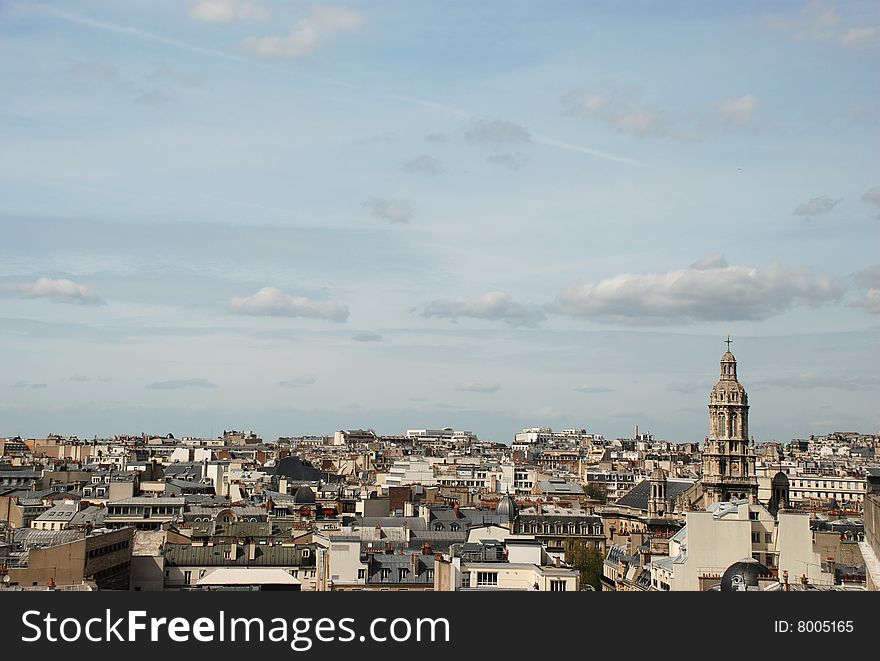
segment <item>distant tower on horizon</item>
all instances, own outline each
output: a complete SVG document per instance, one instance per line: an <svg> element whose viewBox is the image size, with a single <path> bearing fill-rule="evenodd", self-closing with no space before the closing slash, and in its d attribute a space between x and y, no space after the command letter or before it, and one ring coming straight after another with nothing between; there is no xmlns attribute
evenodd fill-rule
<svg viewBox="0 0 880 661"><path fill-rule="evenodd" d="M727 337L728 350L722 355L720 363L720 378L709 394L709 409L710 429L703 455L702 480L704 508L713 503L738 499L746 499L751 503L757 502L758 485L755 468L755 454L748 435L748 396L743 386L737 381L737 362L729 347L731 340Z"/></svg>

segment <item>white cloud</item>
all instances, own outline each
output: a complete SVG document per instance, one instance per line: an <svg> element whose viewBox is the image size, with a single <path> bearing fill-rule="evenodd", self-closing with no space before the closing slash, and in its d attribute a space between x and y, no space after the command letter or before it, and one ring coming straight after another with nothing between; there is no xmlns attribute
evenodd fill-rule
<svg viewBox="0 0 880 661"><path fill-rule="evenodd" d="M663 123L659 112L651 109L644 109L624 112L618 114L610 115L609 120L612 125L625 132L641 137L665 133L666 129Z"/></svg>
<svg viewBox="0 0 880 661"><path fill-rule="evenodd" d="M767 17L767 25L787 33L796 40L803 41L836 42L846 47L853 48L877 45L880 32L876 26L862 25L846 25L836 7L821 0L813 0L798 11L790 14L775 14Z"/></svg>
<svg viewBox="0 0 880 661"><path fill-rule="evenodd" d="M841 199L832 199L825 196L820 196L809 200L809 201L801 204L794 210L793 215L810 216L826 214L830 212L834 207L842 201Z"/></svg>
<svg viewBox="0 0 880 661"><path fill-rule="evenodd" d="M215 388L216 385L202 378L192 378L190 379L179 379L150 383L145 386L146 389L161 390L173 390L187 388Z"/></svg>
<svg viewBox="0 0 880 661"><path fill-rule="evenodd" d="M873 205L880 208L880 185L873 187L864 193L861 198L863 202Z"/></svg>
<svg viewBox="0 0 880 661"><path fill-rule="evenodd" d="M736 126L745 126L750 122L754 113L758 109L759 102L757 98L751 95L745 95L740 97L723 100L717 103L716 108L722 120L729 125Z"/></svg>
<svg viewBox="0 0 880 661"><path fill-rule="evenodd" d="M498 119L490 120L481 118L472 120L465 130L465 137L468 142L493 145L500 145L529 142L531 138L529 131L524 127L515 123Z"/></svg>
<svg viewBox="0 0 880 661"><path fill-rule="evenodd" d="M634 324L683 323L715 321L761 320L777 315L798 304L817 305L841 298L846 290L845 283L825 275L813 275L808 269L788 267L776 264L765 268L753 268L737 266L723 266L702 269L693 267L655 274L621 274L593 283L572 286L563 291L551 308L554 312L606 322L618 322Z"/></svg>
<svg viewBox="0 0 880 661"><path fill-rule="evenodd" d="M414 216L410 202L404 199L371 198L362 204L371 210L373 215L393 223L408 223Z"/></svg>
<svg viewBox="0 0 880 661"><path fill-rule="evenodd" d="M363 24L363 16L354 10L342 7L317 5L313 7L309 15L298 20L289 34L285 36L251 37L244 40L244 47L260 56L298 58L308 54L337 36L355 31Z"/></svg>
<svg viewBox="0 0 880 661"><path fill-rule="evenodd" d="M873 26L850 28L841 36L840 40L843 45L851 47L857 47L869 45L876 45L878 41L878 29Z"/></svg>
<svg viewBox="0 0 880 661"><path fill-rule="evenodd" d="M289 388L296 388L311 385L317 383L317 377L311 373L307 375L300 376L277 382L278 385Z"/></svg>
<svg viewBox="0 0 880 661"><path fill-rule="evenodd" d="M577 110L586 113L594 113L604 108L607 104L607 99L603 96L597 94L587 93L576 98L572 98L571 102L575 105Z"/></svg>
<svg viewBox="0 0 880 661"><path fill-rule="evenodd" d="M524 304L515 302L509 294L502 292L490 292L478 298L461 297L454 299L438 299L431 302L424 309L422 316L455 319L462 317L504 321L513 326L533 326L545 319L545 313L542 307L534 304Z"/></svg>
<svg viewBox="0 0 880 661"><path fill-rule="evenodd" d="M47 298L55 302L86 305L96 305L104 303L95 292L87 287L66 279L39 278L34 283L20 283L0 284L0 295L10 295L22 298Z"/></svg>
<svg viewBox="0 0 880 661"><path fill-rule="evenodd" d="M380 342L384 341L384 337L380 334L375 332L362 332L364 333L359 333L353 336L352 340L359 342Z"/></svg>
<svg viewBox="0 0 880 661"><path fill-rule="evenodd" d="M290 295L275 287L264 287L251 296L245 297L233 297L230 302L230 309L234 312L247 315L264 316L307 317L343 322L347 320L349 312L346 306L330 301L325 302L312 300L306 297Z"/></svg>
<svg viewBox="0 0 880 661"><path fill-rule="evenodd" d="M403 170L409 172L425 174L439 174L445 171L445 167L441 161L429 155L422 155L403 164Z"/></svg>
<svg viewBox="0 0 880 661"><path fill-rule="evenodd" d="M777 28L789 34L796 40L832 40L838 34L841 18L835 7L827 4L821 0L813 0L796 12L788 14L775 14L767 16L767 23L772 27Z"/></svg>
<svg viewBox="0 0 880 661"><path fill-rule="evenodd" d="M194 19L206 22L217 23L226 23L241 19L252 19L261 20L269 18L269 12L263 7L258 4L242 0L201 0L190 8L189 16Z"/></svg>
<svg viewBox="0 0 880 661"><path fill-rule="evenodd" d="M625 92L607 95L597 93L591 90L577 89L562 96L561 100L564 112L569 115L601 121L614 130L640 138L657 137L671 138L683 142L692 142L700 138L699 132L691 128L682 128L670 114L640 101L633 92Z"/></svg>
<svg viewBox="0 0 880 661"><path fill-rule="evenodd" d="M875 265L865 268L854 274L854 277L857 283L864 287L880 289L880 264L875 264Z"/></svg>
<svg viewBox="0 0 880 661"><path fill-rule="evenodd" d="M855 281L862 287L867 289L866 293L855 300L852 304L855 307L859 307L875 314L880 314L880 263L857 272L854 276Z"/></svg>
<svg viewBox="0 0 880 661"><path fill-rule="evenodd" d="M500 384L495 383L493 384L487 384L476 381L467 381L456 386L456 390L461 391L487 393L497 392L501 388Z"/></svg>
<svg viewBox="0 0 880 661"><path fill-rule="evenodd" d="M854 301L853 305L864 309L874 314L880 314L880 288L870 288L865 294Z"/></svg>

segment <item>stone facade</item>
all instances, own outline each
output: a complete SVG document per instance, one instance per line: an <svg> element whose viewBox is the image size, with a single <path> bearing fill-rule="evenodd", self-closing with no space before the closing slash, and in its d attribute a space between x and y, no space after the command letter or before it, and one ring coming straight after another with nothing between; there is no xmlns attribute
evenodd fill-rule
<svg viewBox="0 0 880 661"><path fill-rule="evenodd" d="M721 371L720 378L709 394L710 433L704 449L702 475L703 509L714 503L746 498L751 504L757 502L758 483L755 470L755 453L748 435L748 395L737 379L737 364L733 353L726 351L720 361Z"/></svg>

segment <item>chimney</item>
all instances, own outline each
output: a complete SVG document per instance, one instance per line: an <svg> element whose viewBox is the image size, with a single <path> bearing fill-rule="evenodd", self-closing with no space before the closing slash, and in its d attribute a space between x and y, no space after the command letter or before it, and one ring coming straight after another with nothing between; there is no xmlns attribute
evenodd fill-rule
<svg viewBox="0 0 880 661"><path fill-rule="evenodd" d="M254 561L256 553L256 545L252 540L248 545L248 561Z"/></svg>
<svg viewBox="0 0 880 661"><path fill-rule="evenodd" d="M419 572L419 565L420 563L418 554L413 553L410 557L411 557L411 569L413 577L417 577Z"/></svg>

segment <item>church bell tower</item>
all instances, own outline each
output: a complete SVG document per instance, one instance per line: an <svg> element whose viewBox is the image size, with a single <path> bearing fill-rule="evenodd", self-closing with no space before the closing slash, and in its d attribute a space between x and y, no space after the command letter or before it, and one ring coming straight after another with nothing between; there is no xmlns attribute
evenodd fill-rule
<svg viewBox="0 0 880 661"><path fill-rule="evenodd" d="M745 499L752 503L757 501L758 484L755 469L755 454L748 435L748 397L744 387L737 381L737 361L729 349L730 340L728 337L728 350L722 355L720 363L720 378L709 394L709 413L710 425L709 434L703 454L703 473L702 478L704 507L714 502Z"/></svg>

